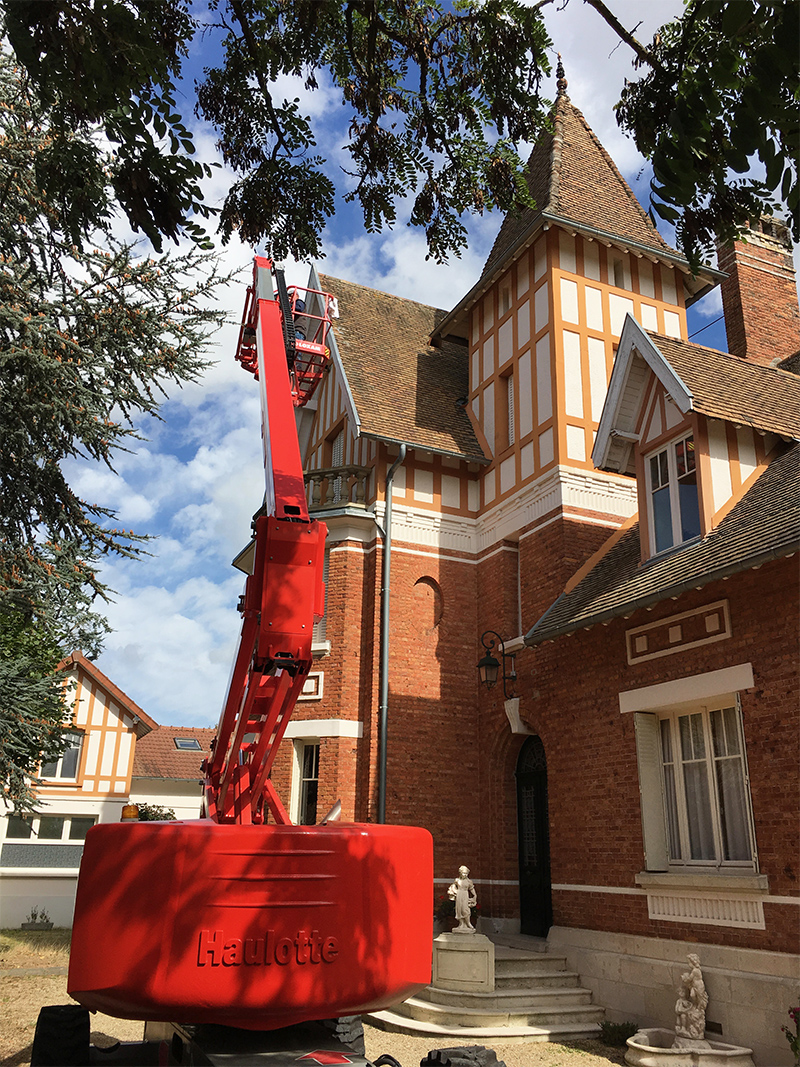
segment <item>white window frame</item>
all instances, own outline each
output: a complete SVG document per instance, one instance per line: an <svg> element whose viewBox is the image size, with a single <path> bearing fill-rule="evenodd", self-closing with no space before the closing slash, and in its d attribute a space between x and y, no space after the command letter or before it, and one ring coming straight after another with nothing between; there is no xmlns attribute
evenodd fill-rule
<svg viewBox="0 0 800 1067"><path fill-rule="evenodd" d="M645 869L649 871L738 873L757 872L758 865L748 770L740 703L737 692L699 702L635 713L635 722L645 856ZM726 859L724 855L721 802L716 767L724 759L736 759L740 763L744 808L739 812L744 820L749 855L745 858ZM713 857L691 858L690 825L684 767L687 762L705 763L705 781L710 804ZM740 751L734 757L715 754L711 734L711 715L725 709L733 709L735 726ZM680 718L700 714L706 754L703 760L687 761L682 760L680 736ZM662 731L667 731L672 743L672 762L665 760ZM674 792L667 780L674 773ZM674 804L670 804L669 797L674 795Z"/></svg>
<svg viewBox="0 0 800 1067"><path fill-rule="evenodd" d="M7 816L4 831L4 841L9 843L30 844L65 844L74 845L83 843L84 838L70 838L70 834L72 819L92 819L92 825L96 825L99 817L95 814L65 813L54 811L50 812L40 812L30 817L31 833L28 837L8 837L8 819L12 816ZM41 825L41 819L50 817L63 819L61 838L41 838L39 834Z"/></svg>
<svg viewBox="0 0 800 1067"><path fill-rule="evenodd" d="M44 769L48 763L41 764L40 776L43 781L48 783L59 782L77 782L80 776L81 762L86 736L86 732L72 727L64 731L66 735L78 738L79 742L74 776L62 775L64 756L67 750L55 762L55 774L45 774ZM69 751L75 746L69 746Z"/></svg>
<svg viewBox="0 0 800 1067"><path fill-rule="evenodd" d="M650 548L651 556L670 551L685 543L696 540L701 534L701 530L684 540L682 532L681 509L676 453L678 445L691 441L694 447L694 436L692 431L687 431L657 449L646 454L644 461ZM669 545L657 547L655 513L653 501L655 492L668 488L669 497L672 539ZM654 487L651 462L666 454L667 464L667 480ZM700 514L699 485L697 481L698 472L696 451L693 446L695 480L697 495L698 519Z"/></svg>
<svg viewBox="0 0 800 1067"><path fill-rule="evenodd" d="M316 737L305 737L296 739L293 746L293 769L290 808L290 815L292 822L298 825L304 825L301 821L305 799L305 784L304 771L305 753L308 748L317 748L317 774L316 781L319 788L319 780L320 739ZM317 818L321 815L317 805Z"/></svg>

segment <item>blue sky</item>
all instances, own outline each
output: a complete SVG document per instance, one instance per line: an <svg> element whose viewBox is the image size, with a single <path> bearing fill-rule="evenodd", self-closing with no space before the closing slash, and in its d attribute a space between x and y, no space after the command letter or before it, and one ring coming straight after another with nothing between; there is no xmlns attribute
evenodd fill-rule
<svg viewBox="0 0 800 1067"><path fill-rule="evenodd" d="M161 408L162 421L150 418L139 427L145 438L132 453L118 455L115 474L85 463L69 463L68 473L80 496L118 511L120 525L153 536L149 555L138 561L109 561L101 576L117 592L105 611L113 628L97 666L161 724L210 726L217 723L241 624L236 608L244 577L229 562L248 540L250 521L263 496L258 395L254 380L233 361L238 327L230 324L215 335L209 354L215 362L200 382L172 392ZM502 219L495 214L469 221L470 248L445 268L425 260L425 239L399 219L396 229L380 236L364 233L357 212L340 204L325 234L324 272L448 309L476 280ZM625 77L634 78L630 53L592 10L574 0L562 11L557 3L544 8L551 35L562 54L571 96L642 201L646 200L649 172L632 144L617 128L612 109ZM347 128L341 103L326 86L309 96L287 82L285 96L301 96L319 131L319 151L338 167ZM657 27L682 10L681 0L614 0L613 9L628 28L641 21L636 36L648 42ZM221 252L230 269L241 268L241 280L220 294L220 301L238 322L254 251L233 241ZM706 298L691 314L690 333L722 315L717 292ZM205 188L207 199L220 203L231 177L221 167ZM210 62L210 40L197 39L186 75ZM726 348L720 322L696 336L699 343ZM196 141L202 158L215 159L213 132L202 129ZM287 280L305 284L309 266L287 263ZM552 99L556 90L551 80L544 93Z"/></svg>

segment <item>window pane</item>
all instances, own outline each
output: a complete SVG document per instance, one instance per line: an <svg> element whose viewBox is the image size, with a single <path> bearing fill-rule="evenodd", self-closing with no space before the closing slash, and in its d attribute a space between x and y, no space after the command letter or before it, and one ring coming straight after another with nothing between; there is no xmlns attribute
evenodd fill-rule
<svg viewBox="0 0 800 1067"><path fill-rule="evenodd" d="M711 802L702 713L679 717L682 765L689 837L689 855L692 860L716 859Z"/></svg>
<svg viewBox="0 0 800 1067"><path fill-rule="evenodd" d="M685 442L681 441L675 445L676 463L677 474L680 479L687 471L685 452Z"/></svg>
<svg viewBox="0 0 800 1067"><path fill-rule="evenodd" d="M69 840L85 840L89 828L93 826L95 822L95 817L79 817L73 816L70 823L69 836Z"/></svg>
<svg viewBox="0 0 800 1067"><path fill-rule="evenodd" d="M730 707L711 712L711 721L722 839L723 858L727 860L752 860L747 806L746 785L737 710Z"/></svg>
<svg viewBox="0 0 800 1067"><path fill-rule="evenodd" d="M661 452L658 457L660 469L660 480L659 484L663 486L667 485L669 481L669 477L668 454L666 450Z"/></svg>
<svg viewBox="0 0 800 1067"><path fill-rule="evenodd" d="M671 506L668 486L664 486L653 493L652 498L655 544L656 552L662 551L672 546L673 542Z"/></svg>
<svg viewBox="0 0 800 1067"><path fill-rule="evenodd" d="M695 458L695 450L693 436L691 436L685 440L685 456L687 469L691 471L695 470L696 463Z"/></svg>
<svg viewBox="0 0 800 1067"><path fill-rule="evenodd" d="M305 744L303 748L302 763L302 778L300 794L300 802L299 821L301 825L314 825L317 820L317 808L319 765L319 744Z"/></svg>
<svg viewBox="0 0 800 1067"><path fill-rule="evenodd" d="M312 825L316 824L317 810L318 781L308 781L303 783L303 793L301 801L301 825Z"/></svg>
<svg viewBox="0 0 800 1067"><path fill-rule="evenodd" d="M735 757L716 761L717 783L719 798L723 854L725 860L750 860L752 856L750 845L746 803L744 775L741 758Z"/></svg>
<svg viewBox="0 0 800 1067"><path fill-rule="evenodd" d="M667 718L660 721L660 727L662 751L662 756L664 763L673 763L671 729L670 722Z"/></svg>
<svg viewBox="0 0 800 1067"><path fill-rule="evenodd" d="M691 471L679 480L678 486L681 527L681 540L685 541L698 536L700 532L699 503L695 472Z"/></svg>
<svg viewBox="0 0 800 1067"><path fill-rule="evenodd" d="M40 840L61 840L63 833L64 821L64 817L60 816L41 816L39 824L38 836Z"/></svg>
<svg viewBox="0 0 800 1067"><path fill-rule="evenodd" d="M660 729L663 765L665 809L667 822L669 855L671 860L680 860L682 856L679 827L675 770L672 752L672 728L670 720L665 719L660 721Z"/></svg>
<svg viewBox="0 0 800 1067"><path fill-rule="evenodd" d="M41 767L40 776L43 778L51 778L57 775L58 761L50 761L52 762L43 763Z"/></svg>
<svg viewBox="0 0 800 1067"><path fill-rule="evenodd" d="M76 778L83 734L72 733L68 735L68 742L67 747L62 757L60 776L62 778L68 779Z"/></svg>
<svg viewBox="0 0 800 1067"><path fill-rule="evenodd" d="M739 738L738 719L736 708L731 707L711 712L711 725L715 756L719 757L727 755L738 755L742 752Z"/></svg>
<svg viewBox="0 0 800 1067"><path fill-rule="evenodd" d="M6 835L6 839L30 839L32 832L32 828L30 820L17 815L9 815Z"/></svg>
<svg viewBox="0 0 800 1067"><path fill-rule="evenodd" d="M318 777L318 769L319 747L316 745L304 745L303 762L303 778L310 779Z"/></svg>
<svg viewBox="0 0 800 1067"><path fill-rule="evenodd" d="M675 779L675 771L673 766L669 765L664 767L665 805L666 809L670 860L681 860L682 854L680 840L677 803Z"/></svg>
<svg viewBox="0 0 800 1067"><path fill-rule="evenodd" d="M681 754L684 761L696 759L705 759L705 743L702 716L700 713L687 716L681 716L679 720L681 740Z"/></svg>
<svg viewBox="0 0 800 1067"><path fill-rule="evenodd" d="M708 784L707 768L704 761L683 765L689 834L690 858L697 860L712 860L716 858L715 853L711 807Z"/></svg>

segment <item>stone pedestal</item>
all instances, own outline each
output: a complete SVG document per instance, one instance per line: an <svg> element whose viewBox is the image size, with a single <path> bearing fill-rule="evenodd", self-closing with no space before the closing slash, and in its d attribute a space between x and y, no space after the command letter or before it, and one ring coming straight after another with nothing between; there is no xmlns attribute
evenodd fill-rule
<svg viewBox="0 0 800 1067"><path fill-rule="evenodd" d="M441 934L433 940L433 971L432 984L435 988L466 992L493 992L495 987L495 946L485 935L474 933L459 934L451 932Z"/></svg>

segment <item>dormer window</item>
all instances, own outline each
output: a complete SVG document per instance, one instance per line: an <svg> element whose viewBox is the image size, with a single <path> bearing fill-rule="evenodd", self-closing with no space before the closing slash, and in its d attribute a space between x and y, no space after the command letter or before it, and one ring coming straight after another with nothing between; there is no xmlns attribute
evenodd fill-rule
<svg viewBox="0 0 800 1067"><path fill-rule="evenodd" d="M654 553L659 553L701 535L694 443L693 434L688 434L646 458L648 485L651 538L651 548Z"/></svg>

